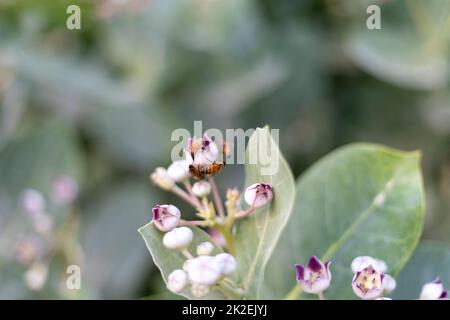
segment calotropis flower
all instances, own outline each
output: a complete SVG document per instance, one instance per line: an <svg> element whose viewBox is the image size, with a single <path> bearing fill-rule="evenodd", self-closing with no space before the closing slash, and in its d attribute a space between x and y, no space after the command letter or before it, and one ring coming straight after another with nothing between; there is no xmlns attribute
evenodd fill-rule
<svg viewBox="0 0 450 320"><path fill-rule="evenodd" d="M384 261L367 256L355 258L351 264L353 272L355 273L352 282L352 288L355 294L362 299L369 300L376 299L382 296L383 292L390 292L395 289L396 283L394 279L387 274L383 273L387 268Z"/></svg>
<svg viewBox="0 0 450 320"><path fill-rule="evenodd" d="M433 281L424 285L420 294L420 300L447 300L448 298L448 292L445 290L443 285L439 277Z"/></svg>
<svg viewBox="0 0 450 320"><path fill-rule="evenodd" d="M153 215L153 223L160 231L167 232L177 227L180 219L181 214L179 209L175 206L171 205L158 205L152 209Z"/></svg>
<svg viewBox="0 0 450 320"><path fill-rule="evenodd" d="M208 165L213 163L218 160L219 154L219 149L214 141L205 133L202 138L196 139L195 137L188 140L186 151L187 155L187 161L195 165Z"/></svg>
<svg viewBox="0 0 450 320"><path fill-rule="evenodd" d="M262 207L268 204L273 198L273 193L272 186L267 183L255 183L247 188L244 195L244 199L249 206L256 208Z"/></svg>
<svg viewBox="0 0 450 320"><path fill-rule="evenodd" d="M312 256L309 260L306 267L300 264L296 265L297 281L303 290L303 291L307 293L320 294L329 287L331 280L331 276L330 267L331 261L324 263L317 258L316 256Z"/></svg>

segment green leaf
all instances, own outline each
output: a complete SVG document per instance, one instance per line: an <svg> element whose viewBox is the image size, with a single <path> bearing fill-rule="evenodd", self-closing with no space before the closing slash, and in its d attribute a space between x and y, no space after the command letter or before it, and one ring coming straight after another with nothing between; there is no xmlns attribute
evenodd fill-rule
<svg viewBox="0 0 450 320"><path fill-rule="evenodd" d="M351 262L356 256L369 255L386 261L389 273L395 277L410 257L419 239L422 230L424 210L423 185L420 166L420 154L416 152L402 152L378 145L366 144L353 144L336 150L315 164L300 177L297 184L295 206L288 227L284 233L269 269L272 276L268 280L275 295L282 298L295 284L295 276L294 263L306 263L310 256L315 255L325 260L333 260L332 271L333 279L330 287L326 292L327 298L355 298L351 288L352 273L350 267Z"/></svg>
<svg viewBox="0 0 450 320"><path fill-rule="evenodd" d="M397 279L397 287L392 295L393 299L416 299L419 297L422 287L425 283L433 281L436 277L440 277L446 289L450 289L450 245L438 242L426 241L419 244L411 259L399 275Z"/></svg>
<svg viewBox="0 0 450 320"><path fill-rule="evenodd" d="M162 241L164 234L155 227L152 223L149 223L138 230L144 239L148 249L152 256L154 262L161 272L165 282L166 282L169 274L176 269L182 269L184 263L186 259L184 255L177 250L169 250L163 245ZM196 227L190 227L194 234L193 240L188 249L193 254L196 250L196 246L202 242L207 241L214 243L207 233ZM203 299L224 299L224 295L216 290L212 290L209 294L201 298ZM190 289L186 289L180 294L189 299L197 299L191 295ZM222 252L216 245L213 255Z"/></svg>
<svg viewBox="0 0 450 320"><path fill-rule="evenodd" d="M293 207L295 191L294 179L287 163L280 153L277 145L272 138L268 127L256 129L255 133L251 136L247 147L246 162L246 186L259 182L271 183L274 191L274 199L270 205L255 212L237 224L236 237L236 255L238 263L238 272L240 280L247 292L247 298L257 299L262 295L265 267L289 218ZM257 161L250 161L259 154L270 155L270 159L267 163L258 157ZM263 171L272 165L277 169L273 174Z"/></svg>
<svg viewBox="0 0 450 320"><path fill-rule="evenodd" d="M121 297L137 298L137 291L142 286L142 282L148 274L154 268L148 258L145 246L135 246L141 241L140 236L136 232L136 226L142 224L147 221L151 211L151 203L155 203L153 194L149 194L146 184L131 178L114 185L108 184L108 188L103 190L90 193L87 205L83 207L83 219L81 243L84 249L85 260L84 279L91 288L96 288L104 299L117 299Z"/></svg>

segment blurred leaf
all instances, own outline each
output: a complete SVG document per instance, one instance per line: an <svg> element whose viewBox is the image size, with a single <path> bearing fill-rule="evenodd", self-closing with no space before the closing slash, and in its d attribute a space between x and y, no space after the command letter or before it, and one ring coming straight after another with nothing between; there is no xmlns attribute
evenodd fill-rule
<svg viewBox="0 0 450 320"><path fill-rule="evenodd" d="M295 284L295 263L306 263L310 256L316 255L324 260L332 260L333 281L326 293L327 298L356 298L351 289L352 273L350 267L351 262L356 256L368 255L384 260L388 266L388 273L395 277L410 257L421 234L424 212L423 186L418 152L402 152L381 146L368 144L353 144L341 148L331 153L315 164L300 177L297 183L295 206L291 218L268 268L271 276L268 280L276 297L283 297Z"/></svg>
<svg viewBox="0 0 450 320"><path fill-rule="evenodd" d="M80 183L83 179L84 159L78 144L76 134L73 128L66 122L51 121L41 127L30 131L20 137L9 141L0 151L0 191L4 192L16 199L25 188L32 187L37 189L47 195L52 179L59 175L66 174L71 176Z"/></svg>
<svg viewBox="0 0 450 320"><path fill-rule="evenodd" d="M147 256L145 246L141 245L140 237L136 233L136 228L144 222L149 219L152 198L143 185L135 182L127 181L106 190L102 195L92 197L89 204L83 209L83 230L82 243L85 253L84 282L92 288L96 288L104 298L116 299L126 297L138 297L136 290L141 287L146 275L151 268L151 261Z"/></svg>
<svg viewBox="0 0 450 320"><path fill-rule="evenodd" d="M157 162L161 159L163 154L166 155L170 153L170 144L167 142L170 141L172 130L177 123L177 119L166 115L153 108L140 108L118 109L107 109L91 114L84 124L86 129L92 134L102 148L109 153L110 156L118 162L123 165L147 171L149 164Z"/></svg>
<svg viewBox="0 0 450 320"><path fill-rule="evenodd" d="M364 31L360 31L348 34L345 45L347 52L354 62L365 71L382 80L401 87L409 89L421 89L432 90L446 87L448 80L448 62L443 52L427 50L422 44L420 39L413 35L395 30L391 30L388 32L375 32L368 30Z"/></svg>
<svg viewBox="0 0 450 320"><path fill-rule="evenodd" d="M4 48L3 53L6 57L10 57L14 62L14 70L18 78L31 88L31 97L43 105L49 106L58 113L72 115L76 117L92 111L99 107L127 107L131 105L136 105L142 101L139 95L122 81L117 80L103 68L96 64L74 59L70 59L53 54L46 53L35 48L14 44L10 44Z"/></svg>
<svg viewBox="0 0 450 320"><path fill-rule="evenodd" d="M436 277L440 277L446 289L450 288L450 246L447 244L429 241L420 243L409 262L400 273L397 279L397 286L392 295L393 299L417 299L419 296L423 285L434 280Z"/></svg>
<svg viewBox="0 0 450 320"><path fill-rule="evenodd" d="M152 256L154 262L159 269L165 281L167 281L168 274L177 269L182 269L183 265L187 258L182 253L177 250L170 250L164 246L162 240L164 234L155 227L152 223L149 223L138 230L144 239L148 249ZM196 251L196 246L202 242L207 241L214 243L207 233L196 227L191 228L194 234L193 240L188 249L191 253ZM215 289L201 299L224 299L224 295L216 290ZM193 297L189 289L185 289L181 294L183 296L190 299L198 299ZM216 253L222 252L216 245L215 252Z"/></svg>
<svg viewBox="0 0 450 320"><path fill-rule="evenodd" d="M281 154L276 143L271 136L268 126L264 128L257 128L255 132L250 138L246 153L246 186L259 182L265 182L272 185L274 192L274 199L268 208L261 209L238 223L236 229L236 255L240 280L247 292L247 298L254 299L260 298L263 285L265 268L289 218L292 210L295 192L294 179L287 163ZM272 166L277 171L269 175L265 175L265 170ZM270 156L270 160L263 164L262 156ZM250 162L257 157L257 162Z"/></svg>

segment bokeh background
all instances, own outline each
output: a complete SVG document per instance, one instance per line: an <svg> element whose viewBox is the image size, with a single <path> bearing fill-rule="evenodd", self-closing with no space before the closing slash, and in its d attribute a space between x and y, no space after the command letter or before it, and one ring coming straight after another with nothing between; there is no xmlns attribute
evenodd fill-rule
<svg viewBox="0 0 450 320"><path fill-rule="evenodd" d="M280 130L280 146L296 176L321 157L338 146L357 141L375 142L402 149L422 151L427 208L423 238L450 242L450 107L449 76L450 0L367 1L339 0L141 0L53 1L0 0L0 298L168 298L160 276L136 229L151 220L151 207L157 203L171 202L183 208L182 204L150 184L147 176L155 167L170 165L171 131L177 128L193 129L193 120L202 120L204 128L251 128L267 124ZM29 188L37 189L46 199L46 213L53 223L51 233L36 234L36 218L24 212L24 191ZM72 262L82 268L82 291L65 290L66 266ZM222 188L242 183L242 167L229 165L219 179ZM381 6L382 30L367 30L366 10L369 3ZM82 16L81 30L68 30L66 9L69 4L79 4ZM40 256L41 264L30 273L30 261Z"/></svg>

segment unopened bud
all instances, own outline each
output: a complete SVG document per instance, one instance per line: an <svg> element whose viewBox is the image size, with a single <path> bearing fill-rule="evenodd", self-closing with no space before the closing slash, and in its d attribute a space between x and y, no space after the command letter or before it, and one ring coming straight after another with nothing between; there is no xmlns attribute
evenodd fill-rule
<svg viewBox="0 0 450 320"><path fill-rule="evenodd" d="M155 170L150 176L151 179L154 184L165 190L170 190L172 189L174 185L174 181L173 180L168 174L166 169L162 167L159 167L155 169Z"/></svg>
<svg viewBox="0 0 450 320"><path fill-rule="evenodd" d="M163 238L163 245L170 249L183 249L187 247L191 242L193 238L193 234L192 230L187 227L179 227L167 232Z"/></svg>
<svg viewBox="0 0 450 320"><path fill-rule="evenodd" d="M271 185L266 183L255 183L247 188L245 192L244 196L246 203L252 207L258 208L266 205L272 201L273 197L273 193Z"/></svg>
<svg viewBox="0 0 450 320"><path fill-rule="evenodd" d="M183 291L186 286L188 282L188 278L186 272L182 270L178 269L169 274L169 275L167 279L167 287L171 292L176 293Z"/></svg>
<svg viewBox="0 0 450 320"><path fill-rule="evenodd" d="M197 254L200 255L209 255L213 252L214 248L214 245L210 242L206 242L208 241L200 243L197 247Z"/></svg>
<svg viewBox="0 0 450 320"><path fill-rule="evenodd" d="M195 183L194 184L192 190L195 195L199 197L204 197L210 194L211 190L211 186L209 182L203 180Z"/></svg>

